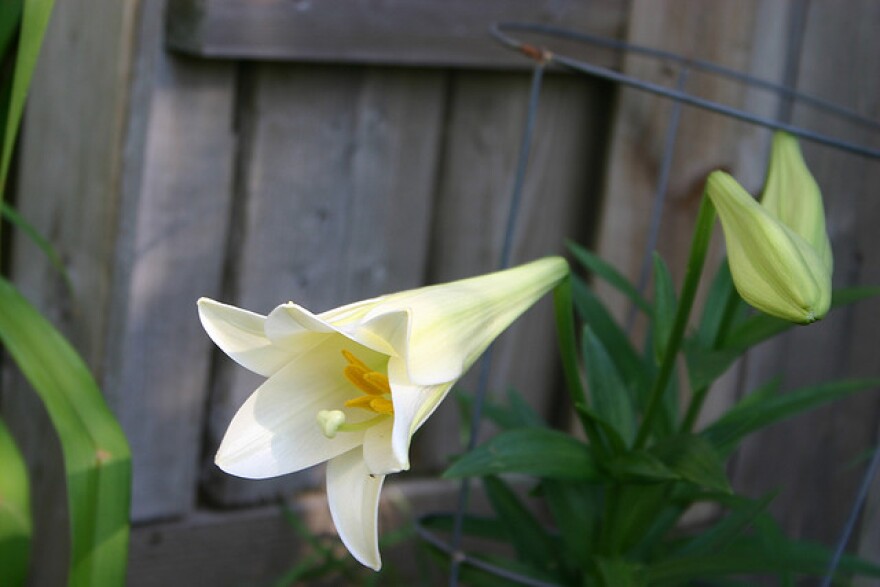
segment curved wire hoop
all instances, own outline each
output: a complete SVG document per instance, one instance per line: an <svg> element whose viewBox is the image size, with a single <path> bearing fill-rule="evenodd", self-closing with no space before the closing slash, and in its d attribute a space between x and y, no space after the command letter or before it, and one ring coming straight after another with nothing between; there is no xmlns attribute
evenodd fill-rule
<svg viewBox="0 0 880 587"><path fill-rule="evenodd" d="M780 120L764 116L694 95L681 88L672 88L648 81L602 66L574 59L516 39L508 32L525 32L574 41L597 47L636 54L676 64L683 69L700 71L753 87L773 92L786 99L809 106L865 128L880 132L880 122L862 116L856 112L822 99L799 92L784 86L706 61L687 58L671 52L649 48L617 40L587 34L547 25L509 22L492 24L489 32L499 43L528 57L592 76L609 80L746 122L776 130L782 130L807 140L866 157L880 158L880 149L843 140Z"/></svg>
<svg viewBox="0 0 880 587"><path fill-rule="evenodd" d="M847 141L775 118L771 118L691 94L685 88L689 72L698 71L728 79L734 82L775 93L785 100L805 105L871 131L880 132L880 121L873 120L828 101L796 91L791 88L706 61L687 58L674 53L548 25L513 22L499 22L492 25L489 31L492 37L505 47L518 52L535 61L525 127L520 145L499 268L510 266L510 253L516 226L544 72L547 66L556 65L580 73L608 80L673 100L677 104L690 105L751 124L788 132L803 139L856 155L880 160L880 149ZM679 66L676 87L668 87L641 79L604 66L578 60L517 39L511 33L528 33L583 43L590 46L646 56ZM416 532L422 540L450 556L450 587L457 586L461 565L468 565L516 584L537 587L553 587L553 584L517 573L467 554L461 548L463 522L470 492L469 478L461 482L452 535L449 541L444 540L427 528L425 522L428 518L445 514L431 513L420 516L415 522ZM662 205L680 111L677 107L673 112L655 199L657 204L652 214L654 238L648 239L648 259L662 211ZM481 361L479 380L473 403L468 450L474 447L482 416L482 409L488 385L488 375L491 368L491 346ZM880 462L880 449L866 475L869 481ZM854 505L854 512L859 509L865 497L860 495ZM844 530L841 543L848 537L848 530Z"/></svg>

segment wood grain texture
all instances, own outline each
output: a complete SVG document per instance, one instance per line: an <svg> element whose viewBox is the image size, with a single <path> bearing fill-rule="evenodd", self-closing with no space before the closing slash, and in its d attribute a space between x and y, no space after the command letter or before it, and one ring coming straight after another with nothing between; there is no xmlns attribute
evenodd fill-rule
<svg viewBox="0 0 880 587"><path fill-rule="evenodd" d="M134 3L114 0L91 2L74 0L56 3L34 75L25 115L19 154L16 201L19 211L59 250L73 287L68 291L57 273L28 237L15 230L12 241L11 276L18 289L65 334L98 378L105 366L106 307L111 294L121 164L128 93L129 57L133 40ZM26 454L31 471L35 524L35 534L28 585L53 586L66 584L69 551L67 507L63 468L57 438L44 410L24 381L5 377L3 414Z"/></svg>
<svg viewBox="0 0 880 587"><path fill-rule="evenodd" d="M432 0L340 0L327 2L273 0L254 2L243 0L171 0L168 18L168 44L174 49L200 56L242 59L261 59L454 67L529 68L528 60L502 47L491 39L487 31L491 23L499 20L532 22L571 27L587 27L593 33L618 38L625 24L626 3L620 0L576 1L493 0L476 3L465 0L439 2Z"/></svg>
<svg viewBox="0 0 880 587"><path fill-rule="evenodd" d="M180 521L135 527L132 532L127 586L132 587L164 587L170 585L209 585L213 587L240 587L244 585L272 585L286 572L313 554L292 524L285 520L281 504L273 506L256 507L234 511L201 511ZM415 517L431 512L452 512L457 494L457 484L450 481L389 478L382 492L379 511L380 539L409 526ZM445 583L446 566L429 556L418 539L410 538L399 545L382 545L383 571L378 580L380 585L436 585ZM336 536L323 492L311 492L283 502L310 532L336 546L341 559L350 561L352 567L363 570L348 554ZM481 513L489 511L487 501L475 495L474 510ZM351 578L331 584L360 584ZM323 582L311 582L307 584L328 584Z"/></svg>
<svg viewBox="0 0 880 587"><path fill-rule="evenodd" d="M435 205L431 260L431 281L440 282L496 270L500 261L516 165L528 105L529 77L521 74L481 74L462 72L455 76L444 156L444 168ZM606 85L581 78L550 76L544 81L512 253L513 264L564 252L565 239L585 241L593 227L600 160L603 150L610 93ZM489 389L501 397L513 386L545 417L556 417L560 401L566 401L559 386L552 305L549 295L502 334L494 348ZM459 450L457 404L448 400L434 415L417 438L413 463L418 470L444 469L450 455ZM460 389L476 392L479 363L459 383Z"/></svg>
<svg viewBox="0 0 880 587"><path fill-rule="evenodd" d="M445 94L445 74L439 72L259 65L252 74L252 96L246 100L238 198L240 214L234 218L235 241L231 249L226 300L263 314L292 299L317 313L352 301L423 284L426 268L431 195L435 180ZM206 492L214 500L225 503L243 503L285 494L295 489L322 483L323 469L274 480L243 481L221 473L210 462L207 466ZM219 363L211 404L208 454L213 454L234 412L262 380L224 358Z"/></svg>
<svg viewBox="0 0 880 587"><path fill-rule="evenodd" d="M756 436L745 445L733 475L736 483L754 495L778 486L782 491L773 508L790 534L827 543L836 541L855 498L856 489L866 463L851 464L855 458L876 444L880 407L876 389L780 425ZM874 32L880 27L880 7L874 2L851 3L845 12L831 1L810 1L808 7L805 32L797 72L797 89L852 109L873 120L880 120L880 83L876 75L880 45ZM751 354L746 381L757 383L781 371L788 389L845 377L879 375L877 334L880 323L880 303L872 300L835 312L814 327L799 328ZM875 196L880 174L880 163L804 143L804 155L823 192L828 226L835 260L834 283L836 287L880 284L880 243L876 227L880 207ZM880 133L829 118L810 109L795 107L793 122L874 146L880 145ZM880 560L880 536L877 532L877 518L865 517L862 524L862 553L874 561ZM873 496L873 517L880 496L875 492Z"/></svg>
<svg viewBox="0 0 880 587"><path fill-rule="evenodd" d="M709 61L776 82L783 76L786 39L784 34L791 3L758 0L745 2L702 3L698 1L634 2L630 18L629 41L642 45L673 51L687 57ZM631 89L621 89L616 107L597 248L600 254L636 282L640 277L658 179L663 160L673 104L667 100ZM712 169L725 168L732 172L745 187L755 192L761 188L770 132L687 106L681 113L656 248L669 265L677 285L681 283L705 178ZM704 74L690 72L684 89L698 96L772 116L780 104L774 96ZM631 55L623 66L626 72L673 88L678 82L679 70L662 62ZM733 402L738 392L738 371L735 367L712 388L699 422L715 417ZM601 282L596 289L622 324L628 321L629 306L622 296ZM716 228L713 249L705 268L709 277L713 274L721 257L721 230ZM644 325L636 321L634 331L636 340L642 340ZM696 308L698 313L705 287L698 296Z"/></svg>
<svg viewBox="0 0 880 587"><path fill-rule="evenodd" d="M187 513L196 501L197 464L202 454L202 436L212 345L199 324L195 303L201 295L219 295L225 248L232 196L232 167L235 150L233 131L234 68L228 63L197 64L161 56L152 97L140 194L123 211L130 229L121 236L119 262L128 279L118 287L114 300L118 323L113 332L113 359L105 379L133 452L132 518L138 520L176 516Z"/></svg>

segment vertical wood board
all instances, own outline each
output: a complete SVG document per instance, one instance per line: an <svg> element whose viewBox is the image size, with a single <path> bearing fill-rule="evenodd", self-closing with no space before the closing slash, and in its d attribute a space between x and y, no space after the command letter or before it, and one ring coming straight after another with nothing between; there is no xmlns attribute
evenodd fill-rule
<svg viewBox="0 0 880 587"><path fill-rule="evenodd" d="M837 540L853 503L864 465L850 466L851 461L876 444L878 413L877 389L796 418L757 435L745 445L735 468L735 482L753 495L777 487L782 490L773 507L789 534L830 544ZM856 111L869 118L880 121L880 84L876 75L880 45L875 35L880 25L880 11L874 2L852 3L846 11L831 1L810 1L797 73L797 89ZM824 321L808 328L799 328L751 353L746 379L751 383L758 383L781 371L787 389L853 376L878 376L877 333L880 322L880 304L873 300L833 312ZM834 254L834 287L880 284L880 263L876 225L880 209L874 196L880 176L880 162L837 152L828 148L802 143L804 155L823 192L828 228ZM824 115L812 109L796 106L792 122L876 147L880 144L880 134ZM876 525L865 519L863 535L867 545L874 540L874 551L862 550L869 558L878 559Z"/></svg>
<svg viewBox="0 0 880 587"><path fill-rule="evenodd" d="M434 184L445 93L444 73L260 64L253 72L253 92L243 113L245 140L240 156L239 213L233 220L234 237L227 274L227 301L263 314L291 299L318 313L358 299L420 285L425 278L431 193ZM245 503L276 496L322 482L323 468L269 481L236 480L207 463L206 490L211 499L224 503ZM223 357L219 361L210 409L208 454L213 454L235 411L262 380Z"/></svg>
<svg viewBox="0 0 880 587"><path fill-rule="evenodd" d="M444 169L435 206L431 259L431 282L441 282L496 270L500 259L517 161L528 106L529 76L521 74L460 73L456 74L444 153ZM544 81L512 251L513 265L564 251L565 239L583 241L592 230L604 135L609 93L606 85L571 76L547 76ZM552 306L548 296L500 337L493 351L489 387L503 402L508 387L516 388L544 417L554 416L559 406L558 364ZM450 397L435 413L416 439L413 463L417 470L435 471L446 467L450 455L459 451L457 405ZM457 385L473 394L478 385L479 362Z"/></svg>
<svg viewBox="0 0 880 587"><path fill-rule="evenodd" d="M115 297L121 323L115 332L113 359L106 381L133 451L132 517L136 520L173 517L188 512L195 502L212 345L199 324L195 301L202 295L219 295L224 250L230 213L232 169L235 145L232 130L234 67L229 64L199 64L162 55L158 62L143 164L143 178L139 196L123 213L130 214L131 230L122 237L131 241L119 244L127 277Z"/></svg>
<svg viewBox="0 0 880 587"><path fill-rule="evenodd" d="M106 315L112 280L122 150L128 94L129 63L136 9L133 2L87 2L72 0L55 4L32 81L19 146L16 205L21 213L59 251L73 287L69 291L54 268L26 235L13 230L11 253L11 277L16 286L49 320L65 334L98 378L104 366ZM29 465L34 513L34 538L28 584L34 586L58 586L66 583L69 550L67 504L62 457L54 429L40 403L23 378L4 375L3 413L26 455Z"/></svg>

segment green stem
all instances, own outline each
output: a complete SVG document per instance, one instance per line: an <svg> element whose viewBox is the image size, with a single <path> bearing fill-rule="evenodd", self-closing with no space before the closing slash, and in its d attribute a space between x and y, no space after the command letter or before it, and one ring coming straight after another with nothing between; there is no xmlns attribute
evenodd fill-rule
<svg viewBox="0 0 880 587"><path fill-rule="evenodd" d="M689 433L695 425L711 385L707 384L694 390L681 426L682 433ZM740 302L739 294L732 288L726 303L722 319L719 327L713 340L709 341L713 348L717 348L726 335Z"/></svg>
<svg viewBox="0 0 880 587"><path fill-rule="evenodd" d="M651 390L643 419L639 428L634 447L637 450L644 447L649 435L663 394L668 386L669 381L683 338L701 276L714 223L714 207L708 197L704 195L700 206L692 240L685 278L671 333L665 348L659 371L655 379Z"/></svg>
<svg viewBox="0 0 880 587"><path fill-rule="evenodd" d="M564 376L568 390L583 428L591 444L604 452L605 446L601 436L595 424L582 408L588 408L586 393L581 380L577 360L577 351L572 299L571 278L567 276L554 288L554 305L557 331Z"/></svg>

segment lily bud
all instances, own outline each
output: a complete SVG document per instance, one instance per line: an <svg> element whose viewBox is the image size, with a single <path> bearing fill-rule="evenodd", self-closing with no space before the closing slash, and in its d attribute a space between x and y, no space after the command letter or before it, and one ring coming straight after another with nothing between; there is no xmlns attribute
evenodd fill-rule
<svg viewBox="0 0 880 587"><path fill-rule="evenodd" d="M788 134L776 133L774 141L762 203L758 203L727 173L716 171L709 175L706 190L718 213L723 227L731 272L738 292L746 302L765 313L793 322L806 324L821 319L829 310L831 298L832 253L826 230L820 190L804 162L796 140Z"/></svg>

